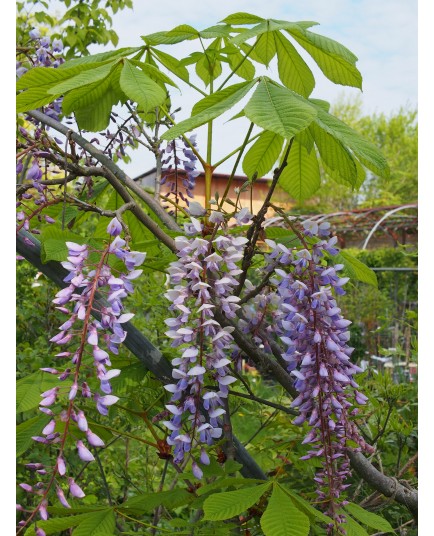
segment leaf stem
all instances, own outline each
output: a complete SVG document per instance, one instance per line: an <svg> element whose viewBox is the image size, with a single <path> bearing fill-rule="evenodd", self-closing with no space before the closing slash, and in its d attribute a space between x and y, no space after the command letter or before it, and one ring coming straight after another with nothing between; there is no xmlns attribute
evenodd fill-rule
<svg viewBox="0 0 434 536"><path fill-rule="evenodd" d="M235 154L242 149L246 142L242 142L244 143L232 151L216 163L212 165L216 168L219 166ZM249 144L259 137L261 133L258 133L253 136L247 141L247 145Z"/></svg>
<svg viewBox="0 0 434 536"><path fill-rule="evenodd" d="M236 172L236 170L241 159L243 153L249 141L250 135L254 126L254 122L251 122L245 138L243 143L240 147L238 156L236 160L230 176L227 183L225 190L219 204L219 210L221 210L224 202L227 197L230 187Z"/></svg>
<svg viewBox="0 0 434 536"><path fill-rule="evenodd" d="M249 51L237 65L231 72L228 76L222 83L219 87L217 91L220 91L241 66L251 53L259 40L253 45L252 45Z"/></svg>

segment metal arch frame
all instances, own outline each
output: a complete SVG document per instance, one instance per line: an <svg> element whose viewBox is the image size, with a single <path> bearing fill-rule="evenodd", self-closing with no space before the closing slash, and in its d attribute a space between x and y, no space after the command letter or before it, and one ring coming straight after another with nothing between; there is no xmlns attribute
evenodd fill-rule
<svg viewBox="0 0 434 536"><path fill-rule="evenodd" d="M369 241L377 229L381 224L382 222L388 218L392 214L405 209L413 208L417 208L419 206L416 204L412 204L408 205L405 205L394 209L389 211L380 218L376 223L369 233L362 247L362 251L366 249L369 242Z"/></svg>

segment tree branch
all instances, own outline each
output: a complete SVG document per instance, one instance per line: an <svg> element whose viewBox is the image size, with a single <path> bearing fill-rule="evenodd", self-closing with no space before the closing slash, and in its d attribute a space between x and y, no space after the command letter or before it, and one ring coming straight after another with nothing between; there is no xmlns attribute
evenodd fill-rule
<svg viewBox="0 0 434 536"><path fill-rule="evenodd" d="M32 110L26 113L37 120L65 135L69 135L70 139L77 143L81 147L85 150L112 173L119 181L141 198L168 228L175 231L180 231L180 228L173 219L150 194L145 191L129 177L107 156L84 138L75 132L71 132L69 128L58 121L37 110Z"/></svg>
<svg viewBox="0 0 434 536"><path fill-rule="evenodd" d="M255 251L255 246L259 236L261 228L261 225L264 220L270 204L272 195L277 185L279 179L284 169L287 165L287 161L292 145L294 137L288 143L281 165L274 170L273 179L266 197L262 206L257 215L253 217L253 223L246 234L249 241L246 245L242 265L243 274L241 273L238 286L235 292L235 295L239 296L246 280L248 268L249 268Z"/></svg>
<svg viewBox="0 0 434 536"><path fill-rule="evenodd" d="M164 231L142 208L134 199L123 184L119 182L113 173L108 168L96 166L91 166L87 167L71 162L67 162L67 169L73 174L77 176L97 176L105 178L117 192L127 204L131 204L129 209L143 225L149 229L153 235L168 247L171 251L176 252L175 241L168 235ZM59 159L53 154L49 159L59 165Z"/></svg>
<svg viewBox="0 0 434 536"><path fill-rule="evenodd" d="M395 478L386 476L375 468L361 453L349 452L349 456L352 468L357 472L359 476L363 479L372 487L380 492L387 497L391 497L397 502L405 506L412 514L416 519L418 508L418 494L416 490L407 488L403 485Z"/></svg>
<svg viewBox="0 0 434 536"><path fill-rule="evenodd" d="M254 344L229 320L219 311L216 309L214 313L215 315L215 319L223 326L229 326L234 328L232 335L239 348L254 361L257 366L263 370L270 370L273 374L274 378L291 396L296 397L298 394L289 375L283 367L278 362L273 360L270 355L262 351Z"/></svg>

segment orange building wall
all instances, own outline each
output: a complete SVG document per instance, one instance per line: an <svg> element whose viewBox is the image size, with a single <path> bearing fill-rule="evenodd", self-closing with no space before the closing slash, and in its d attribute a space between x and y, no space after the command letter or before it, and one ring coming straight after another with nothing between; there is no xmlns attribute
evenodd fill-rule
<svg viewBox="0 0 434 536"><path fill-rule="evenodd" d="M252 210L253 214L256 214L262 206L266 197L271 181L267 180L262 180L253 184L252 189L248 188L239 194L239 203L238 208L242 207L246 207ZM213 177L211 191L212 198L217 192L220 200L225 190L228 180L228 176L217 175L219 176ZM199 176L196 180L196 185L193 191L195 201L199 203L204 207L205 205L205 182L203 176ZM233 179L228 195L231 201L235 202L237 198L237 194L234 188L240 188L248 180L244 177ZM273 202L277 205L289 209L294 203L285 193L273 197ZM228 213L234 211L234 206L226 202L223 207ZM163 195L170 189L166 183L161 186L161 192ZM185 206L184 202L180 199L180 205ZM182 182L182 178L178 178L180 185ZM184 188L181 186L180 190L184 193ZM270 209L268 215L274 212Z"/></svg>

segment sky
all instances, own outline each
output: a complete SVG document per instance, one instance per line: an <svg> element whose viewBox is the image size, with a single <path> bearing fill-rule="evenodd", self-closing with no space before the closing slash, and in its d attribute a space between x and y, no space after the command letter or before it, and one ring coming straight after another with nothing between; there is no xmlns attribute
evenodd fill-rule
<svg viewBox="0 0 434 536"><path fill-rule="evenodd" d="M284 0L239 0L232 2L209 0L165 0L158 9L156 3L145 0L134 0L134 10L126 9L113 16L113 28L119 35L118 47L137 46L143 43L140 37L157 31L169 30L180 24L188 24L200 30L213 25L232 13L244 11L264 17L290 21L307 20L318 22L311 30L340 42L352 51L359 59L357 66L363 77L363 90L336 85L326 79L313 60L292 40L314 73L316 84L312 97L324 99L332 103L341 98L353 98L361 95L364 113L393 113L404 107L417 108L417 0L307 0L297 3ZM243 108L246 98L234 109L215 121L215 145L213 162L217 161L242 143L249 124L247 118L228 123L228 119ZM192 107L202 96L181 82L180 91L172 90L173 109L183 107L176 117L177 122L188 117ZM125 171L134 178L154 166L154 157L144 149L136 153L131 164L124 165ZM179 58L189 55L198 45L197 41L189 41L161 48ZM274 59L268 70L255 63L258 73L278 78L277 63ZM197 130L198 149L204 151L206 144L206 125ZM220 172L231 173L235 156L218 168ZM203 84L194 72L194 68L190 68L192 82L202 88ZM101 51L102 47L94 47L93 52ZM54 2L53 6L61 6L61 2Z"/></svg>
<svg viewBox="0 0 434 536"><path fill-rule="evenodd" d="M417 0L305 0L298 3L285 0L238 0L234 2L185 0L165 0L161 9L156 9L147 1L135 0L133 11L125 10L114 17L114 27L120 38L119 46L135 46L140 42L139 36L157 31L168 30L182 23L201 29L213 25L231 13L244 11L264 17L290 21L307 20L316 21L321 25L310 29L329 37L345 45L359 58L358 67L363 77L363 98L367 112L391 112L406 104L417 106ZM316 93L329 101L335 99L339 88L325 80L319 80ZM171 46L173 51L181 49L182 45ZM359 90L349 90L349 94L357 94Z"/></svg>

